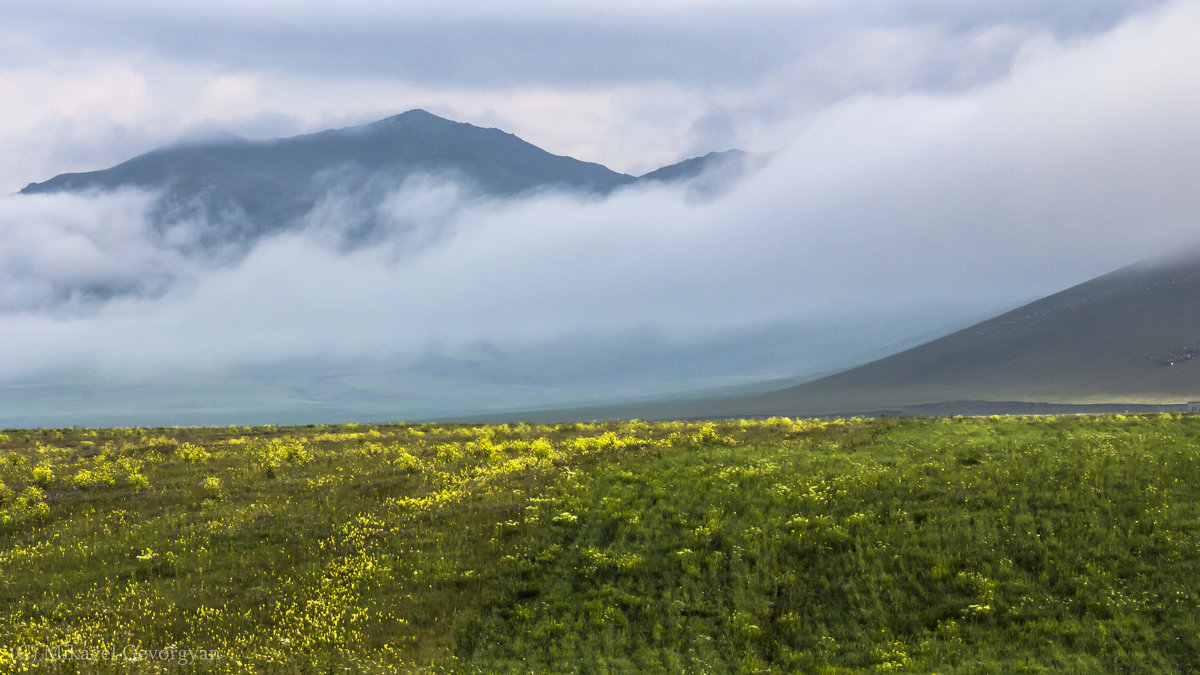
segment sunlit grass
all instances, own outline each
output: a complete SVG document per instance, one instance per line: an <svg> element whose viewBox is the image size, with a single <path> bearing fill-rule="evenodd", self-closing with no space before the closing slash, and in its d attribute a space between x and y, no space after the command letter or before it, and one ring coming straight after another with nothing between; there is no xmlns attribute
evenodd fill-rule
<svg viewBox="0 0 1200 675"><path fill-rule="evenodd" d="M0 447L0 672L175 672L174 649L204 650L187 668L204 672L299 671L626 672L1130 672L1194 672L1200 662L1200 418L1185 415L917 420L812 420L463 426L438 425L5 431ZM64 660L63 644L82 654L121 653L117 660Z"/></svg>

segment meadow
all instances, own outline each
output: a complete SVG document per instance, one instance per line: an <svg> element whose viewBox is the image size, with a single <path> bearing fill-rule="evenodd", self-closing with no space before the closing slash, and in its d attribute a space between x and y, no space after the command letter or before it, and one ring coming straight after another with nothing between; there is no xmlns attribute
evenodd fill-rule
<svg viewBox="0 0 1200 675"><path fill-rule="evenodd" d="M913 419L751 420L649 423L639 421L553 425L372 425L223 428L6 430L0 440L0 672L530 673L999 673L1200 673L1200 415L1146 415Z"/></svg>

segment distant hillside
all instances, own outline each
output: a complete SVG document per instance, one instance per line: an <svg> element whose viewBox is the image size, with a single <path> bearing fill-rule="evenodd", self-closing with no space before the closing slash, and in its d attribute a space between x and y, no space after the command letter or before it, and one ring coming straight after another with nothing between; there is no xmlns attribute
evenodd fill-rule
<svg viewBox="0 0 1200 675"><path fill-rule="evenodd" d="M1200 254L1193 253L1171 260L1133 265L1092 280L942 338L847 371L771 393L696 404L681 412L702 415L820 414L882 411L950 413L989 412L996 402L1010 402L1009 407L1020 410L1020 401L1059 404L1172 404L1200 398Z"/></svg>

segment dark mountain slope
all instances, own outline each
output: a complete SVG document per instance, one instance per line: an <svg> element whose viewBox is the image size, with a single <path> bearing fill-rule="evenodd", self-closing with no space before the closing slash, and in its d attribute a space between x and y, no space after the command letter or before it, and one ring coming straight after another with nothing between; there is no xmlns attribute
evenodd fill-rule
<svg viewBox="0 0 1200 675"><path fill-rule="evenodd" d="M1200 398L1200 254L1193 253L1170 261L1137 264L1100 277L953 334L854 369L772 393L722 401L697 407L698 414L814 414L866 412L962 401L1077 403L1176 403Z"/></svg>

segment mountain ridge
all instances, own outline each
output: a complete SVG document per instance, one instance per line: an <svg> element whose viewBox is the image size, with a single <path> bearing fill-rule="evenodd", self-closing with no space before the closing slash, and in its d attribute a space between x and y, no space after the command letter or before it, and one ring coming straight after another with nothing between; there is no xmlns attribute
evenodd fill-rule
<svg viewBox="0 0 1200 675"><path fill-rule="evenodd" d="M173 144L151 150L102 170L60 173L46 180L27 184L18 194L30 194L96 188L110 189L133 184L146 187L165 184L171 175L163 169L163 161L175 165L208 161L245 162L257 169L265 161L293 160L292 173L317 163L327 168L341 162L355 161L370 170L385 169L398 160L411 162L414 170L463 169L447 160L496 161L501 155L509 164L489 167L515 174L517 169L523 170L528 178L506 182L494 176L485 178L477 185L486 191L512 195L533 187L566 187L601 193L644 179L666 182L697 177L715 161L728 162L750 154L736 149L686 159L637 177L611 170L604 165L546 151L509 132L446 119L419 108L361 125L328 129L289 137L255 140L232 136ZM297 162L299 151L318 152L322 156ZM347 146L339 149L327 146L331 139ZM266 152L279 155L265 160L254 156ZM467 172L465 177L479 179L484 174Z"/></svg>

